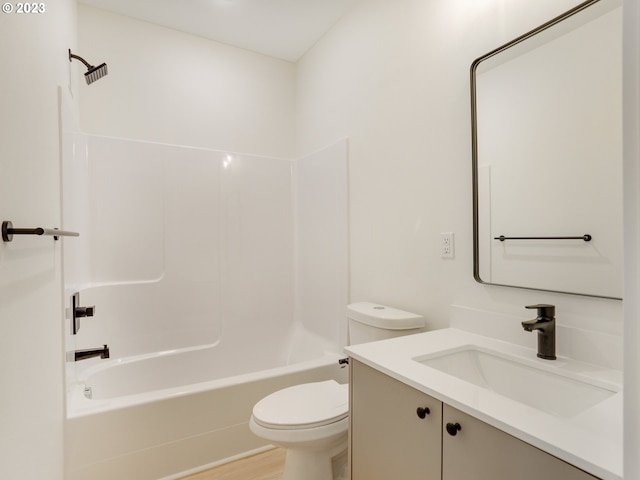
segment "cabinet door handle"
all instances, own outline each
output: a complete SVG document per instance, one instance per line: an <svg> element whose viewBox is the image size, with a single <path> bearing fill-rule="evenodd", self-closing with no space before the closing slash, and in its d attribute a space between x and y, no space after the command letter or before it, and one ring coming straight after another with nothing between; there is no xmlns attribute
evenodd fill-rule
<svg viewBox="0 0 640 480"><path fill-rule="evenodd" d="M452 436L454 436L461 430L461 426L457 421L454 425L454 423L447 423L446 425L446 429L448 433Z"/></svg>
<svg viewBox="0 0 640 480"><path fill-rule="evenodd" d="M427 407L418 407L416 411L417 414L419 418L424 419L429 413L430 415L430 409Z"/></svg>

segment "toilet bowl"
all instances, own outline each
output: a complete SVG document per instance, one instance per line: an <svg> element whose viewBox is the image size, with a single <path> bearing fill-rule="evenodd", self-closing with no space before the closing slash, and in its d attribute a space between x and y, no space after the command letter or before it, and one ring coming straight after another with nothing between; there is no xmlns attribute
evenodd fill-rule
<svg viewBox="0 0 640 480"><path fill-rule="evenodd" d="M277 391L265 397L254 406L249 425L253 433L273 444L287 449L283 480L346 480L346 459L348 428L348 385L337 383L334 379L322 382L300 384ZM423 317L415 314L367 302L360 302L347 306L350 345L421 332L424 325Z"/></svg>
<svg viewBox="0 0 640 480"><path fill-rule="evenodd" d="M280 390L264 398L255 405L250 422L250 428L253 433L273 444L287 449L283 480L327 480L333 478L333 458L347 449L348 413L348 385L342 385L332 380L322 382L302 384Z"/></svg>

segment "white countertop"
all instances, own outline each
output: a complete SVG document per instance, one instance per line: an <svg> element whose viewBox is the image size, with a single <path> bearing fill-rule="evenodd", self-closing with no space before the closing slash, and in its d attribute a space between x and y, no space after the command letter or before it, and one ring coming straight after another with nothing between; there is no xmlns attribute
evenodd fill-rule
<svg viewBox="0 0 640 480"><path fill-rule="evenodd" d="M412 387L508 433L604 480L622 480L623 462L622 431L622 372L577 361L559 355L557 360L552 361L536 358L536 350L452 328L447 329L347 347L346 351L351 357ZM470 345L478 347L521 359L529 364L593 382L613 386L617 393L604 401L570 418L549 414L419 363L416 358ZM550 390L549 395L556 394Z"/></svg>

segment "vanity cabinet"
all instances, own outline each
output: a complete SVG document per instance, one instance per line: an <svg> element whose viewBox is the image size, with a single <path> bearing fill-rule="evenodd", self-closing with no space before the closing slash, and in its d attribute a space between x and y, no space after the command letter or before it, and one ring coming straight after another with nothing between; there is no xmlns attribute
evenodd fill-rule
<svg viewBox="0 0 640 480"><path fill-rule="evenodd" d="M441 402L357 361L350 359L351 374L350 399L350 451L352 480L441 480L442 436L442 406Z"/></svg>
<svg viewBox="0 0 640 480"><path fill-rule="evenodd" d="M351 358L350 415L350 446L351 480L386 480L394 478L406 480L539 480L597 480L597 478L551 455L415 389ZM418 408L429 409L428 413Z"/></svg>
<svg viewBox="0 0 640 480"><path fill-rule="evenodd" d="M500 480L504 479L533 480L597 480L595 477L551 455L448 405L443 404L443 433L442 437L443 453L443 471L442 480ZM460 425L460 430L455 429L455 425ZM451 435L448 430L456 434Z"/></svg>

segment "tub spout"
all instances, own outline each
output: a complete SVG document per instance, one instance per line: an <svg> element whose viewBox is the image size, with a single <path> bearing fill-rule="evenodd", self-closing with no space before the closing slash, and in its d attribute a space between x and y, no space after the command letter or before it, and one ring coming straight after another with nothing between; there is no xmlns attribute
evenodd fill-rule
<svg viewBox="0 0 640 480"><path fill-rule="evenodd" d="M74 361L82 360L99 356L102 359L109 359L109 347L105 344L102 348L92 349L76 350L74 353Z"/></svg>

